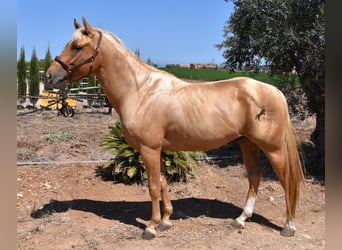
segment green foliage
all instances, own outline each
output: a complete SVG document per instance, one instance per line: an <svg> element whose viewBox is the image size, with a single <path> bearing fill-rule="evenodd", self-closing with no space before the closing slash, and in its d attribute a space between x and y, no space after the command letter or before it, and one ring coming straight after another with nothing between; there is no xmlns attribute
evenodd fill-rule
<svg viewBox="0 0 342 250"><path fill-rule="evenodd" d="M217 70L197 69L181 68L171 68L165 67L167 68L159 68L170 73L174 75L179 78L197 80L209 81L213 81L227 79L231 78L235 76L235 75L236 74L225 71Z"/></svg>
<svg viewBox="0 0 342 250"><path fill-rule="evenodd" d="M27 89L26 86L26 74L27 66L25 60L25 51L24 47L21 47L19 60L17 63L17 70L18 88L18 96L25 96L26 94ZM25 98L20 98L19 100L21 103L25 101Z"/></svg>
<svg viewBox="0 0 342 250"><path fill-rule="evenodd" d="M29 95L34 96L38 96L39 94L39 61L36 54L36 50L34 48L33 50L30 63L29 66ZM37 101L37 98L31 98L31 102L32 102L34 106Z"/></svg>
<svg viewBox="0 0 342 250"><path fill-rule="evenodd" d="M147 177L140 153L135 150L129 145L125 141L122 129L122 124L118 121L115 125L109 127L110 133L103 138L101 145L107 149L111 149L113 154L115 156L110 164L107 168L109 168L115 182L122 182L126 184L136 183L143 184L147 181ZM192 170L197 164L195 159L203 156L203 153L199 152L174 152L164 151L161 155L165 168L165 174L169 182L170 181L176 181L185 182L191 174Z"/></svg>
<svg viewBox="0 0 342 250"><path fill-rule="evenodd" d="M53 61L52 58L50 50L50 49L49 45L48 48L46 52L42 67L44 68L42 69L46 72L48 68L49 68Z"/></svg>
<svg viewBox="0 0 342 250"><path fill-rule="evenodd" d="M94 74L90 74L89 76L88 74L88 87L91 87L96 86L96 78Z"/></svg>
<svg viewBox="0 0 342 250"><path fill-rule="evenodd" d="M321 0L262 0L258 1L248 0L238 0L234 1L235 7L234 12L224 27L224 34L225 40L216 46L220 49L224 49L223 53L227 66L240 67L243 65L249 67L259 66L262 57L270 67L273 74L288 74L295 68L303 88L309 100L309 106L312 112L317 113L324 113L325 102L324 98L325 46L325 35L324 16L325 2Z"/></svg>
<svg viewBox="0 0 342 250"><path fill-rule="evenodd" d="M295 68L302 87L308 99L308 106L311 112L316 114L316 128L311 138L315 145L315 156L318 160L315 162L320 162L317 168L324 169L325 145L325 65L325 0L320 0L234 0L234 12L224 26L224 35L225 39L222 43L217 45L217 48L224 49L223 53L227 66L240 67L243 65L247 67L254 67L259 65L262 59L266 61L273 74L277 74L290 75L291 70Z"/></svg>
<svg viewBox="0 0 342 250"><path fill-rule="evenodd" d="M74 85L74 87L79 87L80 85L79 83L84 80L87 80L87 87L95 87L97 86L96 77L94 74L91 74L86 77L85 78L78 81L78 86ZM94 89L86 89L82 90L84 91L88 94L99 94L100 92L101 91L97 88L92 88ZM94 96L94 98L89 98L88 97L87 102L89 106L93 105L95 100L97 101Z"/></svg>
<svg viewBox="0 0 342 250"><path fill-rule="evenodd" d="M135 50L135 54L139 59L140 57L140 49L139 48Z"/></svg>
<svg viewBox="0 0 342 250"><path fill-rule="evenodd" d="M150 57L146 59L148 60L145 62L149 65L157 68L159 66L157 64L153 63L152 59Z"/></svg>
<svg viewBox="0 0 342 250"><path fill-rule="evenodd" d="M50 49L49 45L48 48L46 52L45 57L42 63L42 67L44 71L45 72L46 72L48 68L49 68L53 61L52 58L50 50ZM49 84L45 84L45 90L49 90L54 89Z"/></svg>
<svg viewBox="0 0 342 250"><path fill-rule="evenodd" d="M196 159L200 159L203 158L204 154L203 152L181 151L163 151L161 155L165 168L166 176L169 181L182 182L186 182L188 177L192 175L192 169L196 167L197 163Z"/></svg>
<svg viewBox="0 0 342 250"><path fill-rule="evenodd" d="M256 73L243 71L229 72L225 70L211 70L199 69L177 68L159 68L170 73L178 77L178 78L198 80L209 81L215 81L228 79L236 77L250 77L257 80L261 81L277 86L286 86L290 85L298 86L300 85L298 77L295 75L291 75L291 79L280 74L271 75L265 72L260 72Z"/></svg>
<svg viewBox="0 0 342 250"><path fill-rule="evenodd" d="M72 133L68 133L61 131L51 131L49 132L44 132L44 136L49 143L51 144L55 142L60 141L65 142L63 141L68 141L76 139L76 135Z"/></svg>

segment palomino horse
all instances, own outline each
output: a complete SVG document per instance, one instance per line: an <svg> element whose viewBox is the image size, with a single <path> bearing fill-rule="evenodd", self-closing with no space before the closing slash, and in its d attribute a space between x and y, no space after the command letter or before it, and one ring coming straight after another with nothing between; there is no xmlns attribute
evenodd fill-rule
<svg viewBox="0 0 342 250"><path fill-rule="evenodd" d="M143 232L143 239L150 239L156 236L156 229L165 230L171 227L170 219L173 209L169 196L167 182L163 174L163 167L161 163L161 150L206 151L228 143L237 138L241 138L240 142L249 182L249 188L243 213L233 222L236 227L241 228L245 227L245 220L252 215L262 172L259 161L259 149L263 151L269 160L285 191L287 221L280 235L293 236L296 230L294 220L301 182L305 182L296 143L296 138L290 120L286 101L282 93L275 87L249 78L241 77L228 80L195 84L183 81L168 73L159 70L144 63L128 50L116 36L109 32L93 27L83 18L83 27L74 19L75 31L60 56L56 57L46 73L47 82L55 87L60 87L63 83L71 82L94 73L98 78L105 93L111 104L120 116L126 141L140 152L148 175L148 186L152 204L152 219ZM159 195L161 195L164 211L163 218L160 212Z"/></svg>

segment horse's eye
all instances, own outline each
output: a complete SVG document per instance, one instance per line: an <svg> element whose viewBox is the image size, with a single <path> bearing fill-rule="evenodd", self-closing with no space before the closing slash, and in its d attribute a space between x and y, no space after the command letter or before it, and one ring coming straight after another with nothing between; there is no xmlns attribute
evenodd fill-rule
<svg viewBox="0 0 342 250"><path fill-rule="evenodd" d="M82 48L82 47L77 45L73 45L72 48L72 50L77 52L81 50Z"/></svg>

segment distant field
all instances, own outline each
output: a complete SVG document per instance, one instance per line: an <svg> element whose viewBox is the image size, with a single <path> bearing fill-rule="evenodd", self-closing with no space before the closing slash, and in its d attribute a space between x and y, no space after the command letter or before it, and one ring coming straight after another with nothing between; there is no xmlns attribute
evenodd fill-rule
<svg viewBox="0 0 342 250"><path fill-rule="evenodd" d="M243 76L248 77L277 86L289 86L287 85L296 86L301 86L298 79L295 75L290 80L278 75L271 76L264 72L255 73L247 72L243 72L241 71L232 73L224 70L211 70L197 69L175 68L159 68L161 69L175 75L179 78L198 80L211 81L215 81L233 78L234 77L239 77Z"/></svg>

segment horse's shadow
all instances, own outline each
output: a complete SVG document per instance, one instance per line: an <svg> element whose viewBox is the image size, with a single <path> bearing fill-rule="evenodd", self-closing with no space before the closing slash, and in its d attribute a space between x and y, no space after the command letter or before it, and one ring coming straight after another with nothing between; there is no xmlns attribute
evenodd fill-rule
<svg viewBox="0 0 342 250"><path fill-rule="evenodd" d="M63 201L51 200L50 203L44 205L43 208L37 210L31 213L31 218L41 218L56 213L62 213L67 211L70 209L93 213L103 218L112 220L116 220L129 225L133 225L139 228L144 229L146 225L136 220L136 217L146 221L150 220L151 202L149 201L114 201L108 202L84 199L75 199L68 201ZM242 209L230 203L210 199L188 198L173 200L174 212L170 220L195 218L196 217L205 216L213 218L232 219L237 217L242 213ZM280 231L281 227L271 222L263 216L255 213L250 220L270 228Z"/></svg>

